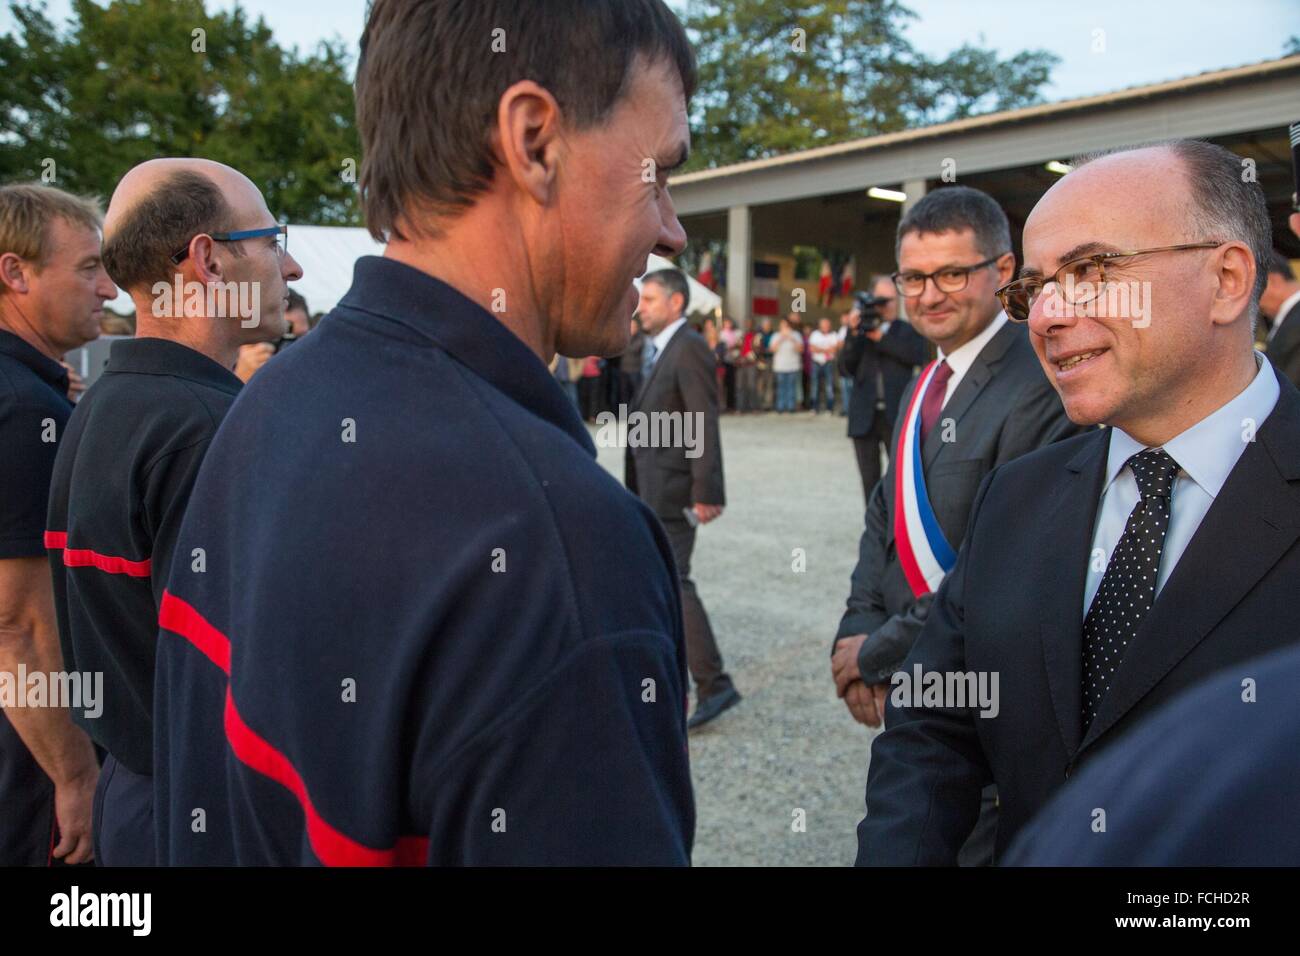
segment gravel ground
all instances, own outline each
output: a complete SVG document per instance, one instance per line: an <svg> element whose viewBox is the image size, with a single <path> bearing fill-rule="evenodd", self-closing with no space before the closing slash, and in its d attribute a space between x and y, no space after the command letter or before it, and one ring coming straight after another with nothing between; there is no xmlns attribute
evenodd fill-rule
<svg viewBox="0 0 1300 956"><path fill-rule="evenodd" d="M712 623L727 668L745 700L691 737L691 757L697 809L694 863L700 866L849 865L856 854L855 828L862 815L870 730L854 722L835 692L829 669L829 647L845 603L863 521L862 494L852 447L841 416L783 415L725 415L721 426L728 506L723 516L698 533L692 571ZM622 449L601 448L599 462L622 480ZM806 555L806 572L792 571L796 547ZM805 811L806 832L795 832L796 808Z"/></svg>

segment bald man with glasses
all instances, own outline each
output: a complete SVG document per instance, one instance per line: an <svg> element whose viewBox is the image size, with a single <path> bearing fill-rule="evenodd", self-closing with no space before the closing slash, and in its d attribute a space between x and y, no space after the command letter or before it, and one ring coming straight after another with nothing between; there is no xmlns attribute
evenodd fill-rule
<svg viewBox="0 0 1300 956"><path fill-rule="evenodd" d="M55 604L66 669L104 674L103 712L89 720L73 715L106 754L95 795L94 832L95 858L100 865L149 865L155 862L153 685L159 610L182 518L207 448L243 385L232 371L241 344L274 339L284 334L288 284L303 272L286 248L287 228L276 224L255 184L231 167L201 159L156 159L133 168L118 184L105 217L103 259L110 277L130 294L136 311L136 337L113 343L106 370L73 412L54 465L46 539L53 574ZM199 558L186 552L187 566Z"/></svg>
<svg viewBox="0 0 1300 956"><path fill-rule="evenodd" d="M952 864L979 814L982 790L994 783L999 796L997 855L1075 772L1188 686L1222 669L1249 678L1246 660L1298 641L1294 592L1300 565L1300 393L1253 348L1263 261L1272 241L1261 187L1240 180L1241 158L1214 144L1184 140L1086 158L1048 191L1025 222L1023 274L996 290L1011 322L1027 330L1041 369L1078 426L1106 425L996 468L981 484L957 560L939 588L903 672L942 675L997 689L991 701L900 693L886 702L885 731L874 743L865 818L858 827L860 865ZM1073 824L1106 841L1091 811Z"/></svg>

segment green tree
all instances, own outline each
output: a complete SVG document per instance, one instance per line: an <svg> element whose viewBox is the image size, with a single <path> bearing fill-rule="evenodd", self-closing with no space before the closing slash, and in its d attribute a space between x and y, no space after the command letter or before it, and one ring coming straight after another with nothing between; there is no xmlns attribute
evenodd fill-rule
<svg viewBox="0 0 1300 956"><path fill-rule="evenodd" d="M1001 61L995 51L965 45L938 62L914 50L904 35L906 21L917 16L898 0L822 0L806 4L784 0L689 0L683 20L696 47L701 83L693 109L693 169L739 162L1037 102L1058 57L1046 51L1026 51Z"/></svg>
<svg viewBox="0 0 1300 956"><path fill-rule="evenodd" d="M226 163L246 174L262 189L272 212L298 222L341 225L359 223L355 177L344 174L359 163L360 149L355 127L349 58L342 43L323 43L309 56L279 46L261 17L251 23L242 9L208 14L201 0L113 0L106 8L88 0L73 0L71 19L62 31L49 21L43 5L15 0L9 6L18 28L0 41L0 180L36 179L53 166L55 184L74 191L108 196L121 175L136 163L158 156L199 156Z"/></svg>

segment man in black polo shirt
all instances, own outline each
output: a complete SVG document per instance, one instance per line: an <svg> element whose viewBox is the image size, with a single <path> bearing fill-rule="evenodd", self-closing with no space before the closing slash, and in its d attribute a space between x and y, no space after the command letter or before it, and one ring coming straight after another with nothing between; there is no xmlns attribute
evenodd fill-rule
<svg viewBox="0 0 1300 956"><path fill-rule="evenodd" d="M56 460L50 497L48 536L63 653L70 668L105 673L104 713L83 726L107 754L96 796L95 854L102 865L148 865L155 859L152 807L153 678L158 611L181 519L207 446L242 386L231 370L241 344L277 338L284 333L288 283L302 273L284 246L285 237L253 183L233 169L207 160L159 159L135 167L118 183L105 220L104 261L114 280L131 295L137 314L136 338L114 343L105 371L74 412Z"/></svg>
<svg viewBox="0 0 1300 956"><path fill-rule="evenodd" d="M92 858L91 805L99 768L90 739L71 722L68 706L28 705L24 674L47 676L63 670L43 537L52 466L73 406L68 397L68 374L59 361L65 353L98 337L104 302L118 294L100 262L99 212L95 204L42 185L0 186L0 489L0 738L0 866L84 862Z"/></svg>
<svg viewBox="0 0 1300 956"><path fill-rule="evenodd" d="M360 259L350 293L319 327L256 374L221 426L195 486L160 614L156 706L160 859L173 863L332 864L687 864L695 830L685 723L686 681L681 608L670 546L655 516L596 462L594 441L546 366L554 355L618 355L625 347L648 253L677 254L686 242L664 182L688 151L687 107L696 72L684 30L660 0L485 0L464 4L378 1L372 5L356 81L364 205L370 230L388 240L385 256ZM199 547L208 555L201 573L187 557Z"/></svg>

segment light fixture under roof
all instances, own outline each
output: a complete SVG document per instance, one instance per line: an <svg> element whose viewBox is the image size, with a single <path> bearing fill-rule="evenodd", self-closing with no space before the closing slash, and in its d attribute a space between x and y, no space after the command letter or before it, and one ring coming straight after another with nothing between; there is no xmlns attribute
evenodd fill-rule
<svg viewBox="0 0 1300 956"><path fill-rule="evenodd" d="M1061 162L1053 160L1046 163L1045 168L1050 172L1062 175L1069 173L1073 168L1071 165Z"/></svg>
<svg viewBox="0 0 1300 956"><path fill-rule="evenodd" d="M878 187L872 187L867 190L867 195L872 198L902 203L908 199L906 192Z"/></svg>

